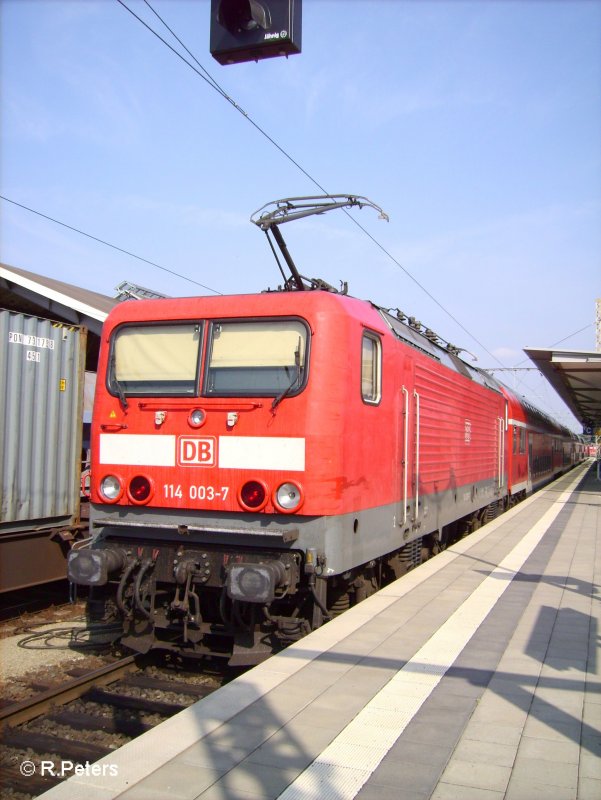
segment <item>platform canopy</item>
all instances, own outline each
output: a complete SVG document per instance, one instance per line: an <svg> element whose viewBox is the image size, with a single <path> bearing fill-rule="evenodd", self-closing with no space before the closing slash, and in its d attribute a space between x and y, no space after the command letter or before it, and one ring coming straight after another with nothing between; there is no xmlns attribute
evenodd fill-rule
<svg viewBox="0 0 601 800"><path fill-rule="evenodd" d="M109 312L117 303L116 299L47 277L33 273L4 264L0 264L0 307L35 316L45 317L86 327L90 331L99 335L104 321Z"/></svg>
<svg viewBox="0 0 601 800"><path fill-rule="evenodd" d="M528 347L524 351L557 392L584 427L586 433L595 433L601 426L601 352L589 351L560 350Z"/></svg>

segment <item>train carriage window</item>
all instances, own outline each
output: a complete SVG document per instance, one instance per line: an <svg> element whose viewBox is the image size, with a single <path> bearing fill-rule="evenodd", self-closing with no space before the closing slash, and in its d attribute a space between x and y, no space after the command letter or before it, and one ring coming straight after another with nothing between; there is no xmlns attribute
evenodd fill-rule
<svg viewBox="0 0 601 800"><path fill-rule="evenodd" d="M307 327L299 320L267 320L227 321L214 322L211 326L208 362L204 388L205 394L223 396L290 396L296 394L303 388L307 370Z"/></svg>
<svg viewBox="0 0 601 800"><path fill-rule="evenodd" d="M115 394L124 394L185 396L197 394L199 353L201 338L201 324L186 324L127 326L118 330L114 337L109 377L109 390Z"/></svg>
<svg viewBox="0 0 601 800"><path fill-rule="evenodd" d="M379 404L381 397L381 343L379 337L373 334L364 332L362 342L361 367L361 391L364 402L371 404Z"/></svg>

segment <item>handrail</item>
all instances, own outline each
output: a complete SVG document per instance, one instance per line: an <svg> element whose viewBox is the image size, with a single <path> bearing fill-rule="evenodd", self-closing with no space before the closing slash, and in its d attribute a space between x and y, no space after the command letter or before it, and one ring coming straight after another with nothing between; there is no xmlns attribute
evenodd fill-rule
<svg viewBox="0 0 601 800"><path fill-rule="evenodd" d="M407 519L408 481L408 436L409 414L409 393L405 386L402 386L402 392L404 396L404 434L403 457L403 466L404 470L403 481L403 524L405 524Z"/></svg>
<svg viewBox="0 0 601 800"><path fill-rule="evenodd" d="M419 475L420 437L420 396L418 392L414 390L415 406L416 439L415 442L416 446L415 453L415 513L414 517L416 521L419 516Z"/></svg>
<svg viewBox="0 0 601 800"><path fill-rule="evenodd" d="M504 425L504 421L502 417L498 417L499 446L498 469L498 487L501 488L504 483L505 457L505 446Z"/></svg>

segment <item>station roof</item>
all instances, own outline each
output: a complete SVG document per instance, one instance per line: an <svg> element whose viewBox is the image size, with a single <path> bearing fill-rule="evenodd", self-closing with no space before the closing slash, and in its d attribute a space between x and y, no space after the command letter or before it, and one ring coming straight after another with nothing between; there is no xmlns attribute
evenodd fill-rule
<svg viewBox="0 0 601 800"><path fill-rule="evenodd" d="M529 347L523 349L568 406L577 419L582 422L586 432L593 433L601 427L601 352L589 351L559 350Z"/></svg>
<svg viewBox="0 0 601 800"><path fill-rule="evenodd" d="M103 323L110 310L118 303L116 299L66 283L0 263L0 306L21 313L50 318L60 321L82 326L100 336Z"/></svg>

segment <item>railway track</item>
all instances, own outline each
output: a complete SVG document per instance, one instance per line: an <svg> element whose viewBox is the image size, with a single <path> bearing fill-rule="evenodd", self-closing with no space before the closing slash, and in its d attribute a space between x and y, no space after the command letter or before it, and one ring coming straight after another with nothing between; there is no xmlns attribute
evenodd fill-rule
<svg viewBox="0 0 601 800"><path fill-rule="evenodd" d="M0 740L2 744L2 756L0 762L0 799L35 797L70 776L74 765L89 765L215 690L230 678L227 673L177 670L130 656L93 670L74 668L64 675L68 678L53 687L31 681L32 695L26 699L0 706ZM65 775L65 764L70 765Z"/></svg>
<svg viewBox="0 0 601 800"><path fill-rule="evenodd" d="M35 615L49 609L55 610L68 608L70 604L69 587L67 579L37 587L6 592L1 595L0 616L0 624L7 628L10 623L20 620L31 615Z"/></svg>

